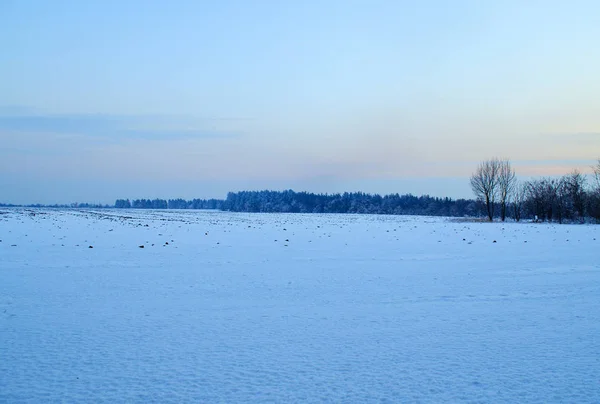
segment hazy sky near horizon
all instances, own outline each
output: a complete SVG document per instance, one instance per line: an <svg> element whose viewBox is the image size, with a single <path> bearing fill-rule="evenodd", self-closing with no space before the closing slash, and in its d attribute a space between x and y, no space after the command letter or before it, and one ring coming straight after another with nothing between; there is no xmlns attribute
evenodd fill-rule
<svg viewBox="0 0 600 404"><path fill-rule="evenodd" d="M1 0L0 9L0 202L24 203L113 202L116 197L224 197L227 191L246 189L291 189L319 192L357 191L471 197L467 179L479 161L494 156L510 158L521 176L563 174L575 168L586 171L600 155L600 1L355 1L351 0L257 1L53 1Z"/></svg>

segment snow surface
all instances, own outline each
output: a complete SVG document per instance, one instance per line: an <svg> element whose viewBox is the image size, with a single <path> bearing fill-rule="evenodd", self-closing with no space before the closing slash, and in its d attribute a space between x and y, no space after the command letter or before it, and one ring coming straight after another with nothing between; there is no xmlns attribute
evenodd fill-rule
<svg viewBox="0 0 600 404"><path fill-rule="evenodd" d="M0 219L0 402L457 402L600 403L600 226L459 222L444 218L349 215L237 214L221 212L31 210L2 209Z"/></svg>

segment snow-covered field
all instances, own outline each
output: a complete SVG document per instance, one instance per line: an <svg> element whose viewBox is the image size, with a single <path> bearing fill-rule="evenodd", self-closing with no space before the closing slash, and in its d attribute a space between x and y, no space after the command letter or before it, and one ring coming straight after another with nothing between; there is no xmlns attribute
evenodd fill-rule
<svg viewBox="0 0 600 404"><path fill-rule="evenodd" d="M446 218L344 215L235 214L222 212L96 211L0 209L0 402L410 402L455 402L600 403L600 226L457 222Z"/></svg>

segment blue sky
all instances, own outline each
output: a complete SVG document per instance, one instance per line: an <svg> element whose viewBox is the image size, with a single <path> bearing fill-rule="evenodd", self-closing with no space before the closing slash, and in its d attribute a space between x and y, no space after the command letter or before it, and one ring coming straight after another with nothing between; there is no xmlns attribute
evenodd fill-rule
<svg viewBox="0 0 600 404"><path fill-rule="evenodd" d="M479 161L494 156L510 158L521 176L562 174L576 168L586 171L600 155L600 51L600 4L596 1L284 1L31 1L3 0L0 9L0 201L17 203L90 201L111 202L118 197L224 197L227 191L246 189L292 189L320 192L354 191L411 193L470 198L468 177Z"/></svg>

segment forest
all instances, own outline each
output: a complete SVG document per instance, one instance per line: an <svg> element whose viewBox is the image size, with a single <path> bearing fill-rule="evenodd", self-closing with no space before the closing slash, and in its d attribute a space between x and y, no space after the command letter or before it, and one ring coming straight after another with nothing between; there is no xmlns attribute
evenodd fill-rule
<svg viewBox="0 0 600 404"><path fill-rule="evenodd" d="M265 191L252 191L230 192L225 200L211 199L195 199L187 201L183 199L172 199L168 200L158 199L138 199L134 200L120 199L115 202L115 208L162 209L214 209L237 212L290 213L350 213L449 216L477 216L481 208L476 200L441 198L426 196L401 195L395 194L383 196L358 192L354 193L332 194L318 194L306 192L296 192L292 190L280 191L263 190Z"/></svg>

